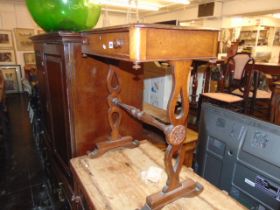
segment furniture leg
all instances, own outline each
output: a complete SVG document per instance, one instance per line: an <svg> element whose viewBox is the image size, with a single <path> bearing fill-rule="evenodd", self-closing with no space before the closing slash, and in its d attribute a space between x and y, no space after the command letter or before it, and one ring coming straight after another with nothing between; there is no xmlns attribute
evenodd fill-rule
<svg viewBox="0 0 280 210"><path fill-rule="evenodd" d="M115 69L110 65L109 66L109 70L107 78L107 87L109 91L110 95L108 97L109 110L108 111L108 118L111 129L111 134L110 138L106 141L97 143L96 148L92 151L87 154L91 157L95 158L114 148L124 147L133 148L138 146L139 145L139 141L135 140L130 136L121 136L119 129L122 116L122 114L120 108L113 103L111 99L115 98L119 99L119 95L121 91L121 86L120 79Z"/></svg>
<svg viewBox="0 0 280 210"><path fill-rule="evenodd" d="M179 176L184 160L184 154L182 148L183 139L185 139L186 132L185 131L185 126L187 122L187 118L189 109L189 102L187 84L191 61L174 61L170 63L172 67L173 87L171 96L169 100L168 109L168 116L171 123L170 127L171 126L179 129L174 129L171 135L166 135L168 147L165 153L165 159L164 159L166 171L168 176L166 184L162 191L151 195L147 197L145 205L142 210L152 209L155 210L160 209L164 206L173 201L181 197L185 197L187 196L191 197L196 195L202 191L203 189L202 185L199 184L190 179L185 180L184 182L180 182ZM175 113L176 102L180 98L182 105L182 109L180 113ZM173 157L176 157L175 166L172 161Z"/></svg>

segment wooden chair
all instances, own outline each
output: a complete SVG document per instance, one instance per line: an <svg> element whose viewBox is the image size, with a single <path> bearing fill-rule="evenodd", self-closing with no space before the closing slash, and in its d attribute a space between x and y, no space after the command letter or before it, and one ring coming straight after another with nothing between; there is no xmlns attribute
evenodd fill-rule
<svg viewBox="0 0 280 210"><path fill-rule="evenodd" d="M270 108L272 93L272 91L263 89L262 88L260 84L262 82L265 80L265 74L260 71L253 69L253 76L254 74L253 84L249 91L248 100L251 101L250 111L250 115L251 114L256 117L265 120L269 120ZM234 94L242 97L243 93L240 89L236 89L231 92Z"/></svg>
<svg viewBox="0 0 280 210"><path fill-rule="evenodd" d="M190 107L189 111L188 122L188 126L192 128L197 130L196 124L197 118L197 114L199 97L202 92L208 92L209 82L210 78L210 74L208 62L207 60L194 60L192 64L191 77L190 76L189 87L189 95L190 93L189 100L189 107ZM182 105L180 101L177 108L181 108Z"/></svg>
<svg viewBox="0 0 280 210"><path fill-rule="evenodd" d="M253 101L255 97L256 93L252 85L253 77L253 72L254 60L249 54L245 53L238 53L228 59L226 64L224 64L224 70L222 78L219 84L219 92L202 93L200 99L199 103L199 107L200 107L202 102L206 101L217 104L226 108L229 108L235 111L246 113L252 108ZM251 101L249 97L250 93L253 96ZM246 64L253 64L250 67ZM250 105L250 109L248 109L248 105ZM201 109L199 109L198 116Z"/></svg>

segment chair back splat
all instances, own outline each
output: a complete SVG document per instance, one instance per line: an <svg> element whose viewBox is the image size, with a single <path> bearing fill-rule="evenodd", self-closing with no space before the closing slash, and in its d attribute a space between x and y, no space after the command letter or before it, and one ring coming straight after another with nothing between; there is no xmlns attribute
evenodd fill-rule
<svg viewBox="0 0 280 210"><path fill-rule="evenodd" d="M225 80L229 79L228 80L227 88L228 90L227 91L223 90L226 92L230 92L228 93L239 96L243 98L243 111L245 114L248 110L249 94L253 94L253 97L252 97L250 109L253 109L252 105L253 105L256 94L255 88L252 89L253 77L254 72L253 71L254 64L255 62L253 58L247 53L238 53L228 59L226 67L226 75ZM253 65L248 66L246 65L251 64Z"/></svg>

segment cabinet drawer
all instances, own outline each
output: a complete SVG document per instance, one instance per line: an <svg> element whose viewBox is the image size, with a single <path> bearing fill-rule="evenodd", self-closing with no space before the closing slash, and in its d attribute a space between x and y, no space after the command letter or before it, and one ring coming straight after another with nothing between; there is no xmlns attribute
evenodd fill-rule
<svg viewBox="0 0 280 210"><path fill-rule="evenodd" d="M86 53L97 55L102 55L102 56L106 55L108 57L119 57L125 59L129 59L129 32L127 31L123 31L125 32L108 33L92 34L88 34L83 37L83 52Z"/></svg>

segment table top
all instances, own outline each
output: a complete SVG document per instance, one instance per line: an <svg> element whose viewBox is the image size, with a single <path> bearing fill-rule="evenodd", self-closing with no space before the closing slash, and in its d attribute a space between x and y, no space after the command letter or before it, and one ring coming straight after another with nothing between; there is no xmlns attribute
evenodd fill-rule
<svg viewBox="0 0 280 210"><path fill-rule="evenodd" d="M161 29L178 30L205 31L205 30L210 31L214 31L218 32L219 30L220 29L201 27L197 27L191 26L193 27L179 26L163 24L159 24L141 23L130 23L132 24L128 24L113 26L106 27L93 29L91 30L82 32L82 34L99 33L103 31L107 32L110 31L119 31L128 30L131 28L144 28Z"/></svg>
<svg viewBox="0 0 280 210"><path fill-rule="evenodd" d="M82 32L82 40L83 38L82 51L85 54L96 55L98 56L134 62L163 61L168 60L182 60L200 58L210 58L215 57L217 51L218 35L218 31L211 29L191 28L154 24L127 24L129 25L124 25L94 29L90 31Z"/></svg>
<svg viewBox="0 0 280 210"><path fill-rule="evenodd" d="M146 141L142 141L139 147L132 149L125 149L110 151L99 158L93 159L86 156L78 157L71 160L71 166L74 176L79 183L79 185L87 199L90 206L94 206L97 210L115 209L130 210L143 207L147 196L153 193L160 191L165 184L167 175L163 171L163 176L159 183L152 183L141 178L141 172L147 170L152 166L158 167L164 169L164 164L163 159L164 153L153 145ZM188 209L192 210L233 209L237 210L246 208L223 192L196 174L190 169L183 167L182 171L180 175L181 179L191 178L204 186L203 192L197 196L192 198L182 198L164 207L163 210Z"/></svg>

